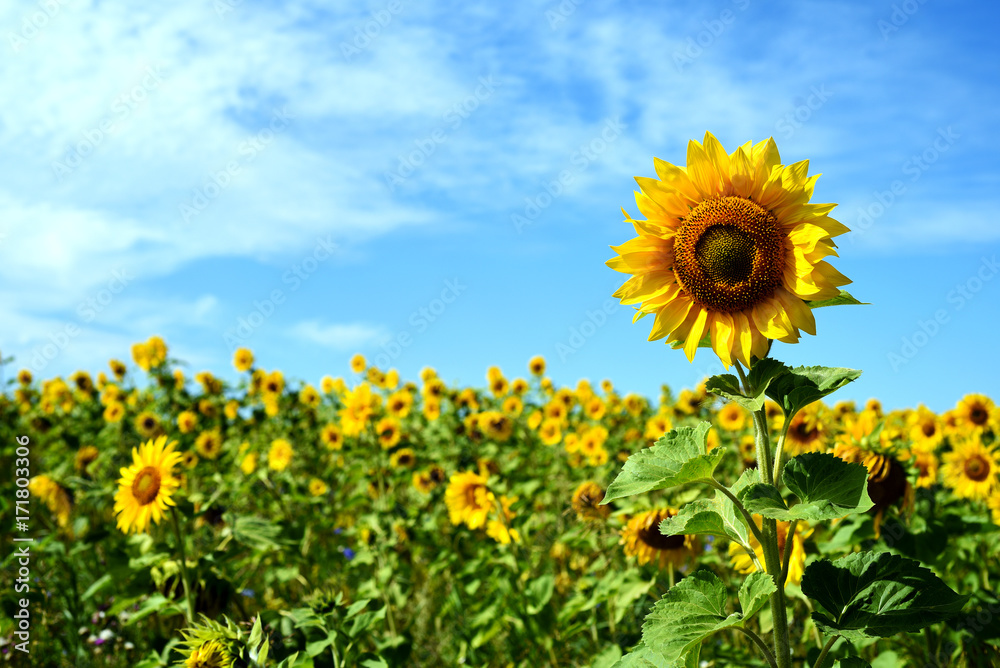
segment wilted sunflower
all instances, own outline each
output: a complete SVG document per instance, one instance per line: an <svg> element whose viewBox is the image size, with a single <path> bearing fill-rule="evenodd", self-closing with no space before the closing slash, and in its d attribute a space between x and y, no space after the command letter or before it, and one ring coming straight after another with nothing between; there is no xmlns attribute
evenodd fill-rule
<svg viewBox="0 0 1000 668"><path fill-rule="evenodd" d="M117 527L125 533L146 531L151 519L158 524L168 506L176 505L172 498L180 483L173 473L173 468L182 458L174 449L176 442L167 443L167 436L161 436L154 441L150 440L133 450L133 465L122 468L118 491L115 496L114 512L118 515Z"/></svg>
<svg viewBox="0 0 1000 668"><path fill-rule="evenodd" d="M476 529L484 526L488 516L494 508L494 494L488 490L486 477L473 472L461 472L452 475L445 493L445 502L449 512L449 517L452 524L456 525L464 522L470 529Z"/></svg>
<svg viewBox="0 0 1000 668"><path fill-rule="evenodd" d="M624 545L625 556L636 556L640 566L653 561L662 569L671 563L676 569L697 554L697 541L694 535L665 536L660 532L659 526L662 521L677 514L676 510L669 508L661 508L640 513L630 519L622 532L620 544Z"/></svg>
<svg viewBox="0 0 1000 668"><path fill-rule="evenodd" d="M964 499L985 500L997 486L997 476L1000 471L1000 453L994 452L979 441L971 439L965 440L954 438L952 451L944 454L942 472L945 484L952 488L955 495Z"/></svg>
<svg viewBox="0 0 1000 668"><path fill-rule="evenodd" d="M907 479L906 470L900 462L891 452L881 450L870 436L875 429L878 418L872 411L863 411L856 420L848 423L847 430L838 438L833 454L845 461L864 465L868 472L867 492L874 505L868 512L874 515L874 530L876 539L880 536L880 528L886 509L898 502L911 506L913 500L913 491Z"/></svg>
<svg viewBox="0 0 1000 668"><path fill-rule="evenodd" d="M616 271L634 275L615 294L623 304L639 304L634 320L654 312L656 318L648 340L667 338L667 342L682 346L691 361L704 337L727 367L736 359L749 366L751 356L765 357L771 339L797 343L800 329L815 335L815 321L806 301L835 298L849 280L822 259L836 254L833 238L849 230L828 215L836 204L809 204L817 176L807 177L808 161L783 166L773 138L754 145L748 142L729 155L711 133L706 132L703 145L693 140L688 143L687 168L653 159L659 179L635 177L642 191L636 193L637 206L647 220L634 220L624 214L639 236L614 249L619 255L606 263Z"/></svg>
<svg viewBox="0 0 1000 668"><path fill-rule="evenodd" d="M599 504L604 500L605 492L595 481L585 481L578 486L573 495L571 505L580 520L585 521L605 520L610 514L611 510L610 506L603 506Z"/></svg>
<svg viewBox="0 0 1000 668"><path fill-rule="evenodd" d="M789 565L786 583L798 585L804 573L806 556L804 546L804 539L809 537L812 533L812 529L805 528L801 522L796 524L796 528L792 539L792 551L789 557ZM743 574L749 574L757 570L756 565L744 549L735 542L730 542L728 550L733 567ZM786 549L788 542L788 531L790 522L778 521L777 526L777 535L780 560L784 563ZM749 542L759 563L764 567L765 561L763 548L751 531ZM753 518L759 529L761 525L760 516L755 515Z"/></svg>

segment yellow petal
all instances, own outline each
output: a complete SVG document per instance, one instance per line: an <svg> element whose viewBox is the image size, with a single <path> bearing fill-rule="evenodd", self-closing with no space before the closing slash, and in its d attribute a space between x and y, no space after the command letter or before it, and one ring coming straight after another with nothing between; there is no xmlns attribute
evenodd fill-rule
<svg viewBox="0 0 1000 668"><path fill-rule="evenodd" d="M653 327L648 338L649 341L657 340L673 332L684 321L692 307L693 301L685 299L677 299L664 307L657 313Z"/></svg>
<svg viewBox="0 0 1000 668"><path fill-rule="evenodd" d="M685 353L689 361L693 361L699 344L704 335L707 323L708 313L706 309L699 308L697 317L694 322L688 335L684 348Z"/></svg>
<svg viewBox="0 0 1000 668"><path fill-rule="evenodd" d="M800 298L796 297L780 286L775 291L775 296L779 301L788 314L792 324L796 327L812 335L816 335L815 319L811 309Z"/></svg>
<svg viewBox="0 0 1000 668"><path fill-rule="evenodd" d="M734 327L732 318L728 313L714 313L710 324L711 328L711 335L712 347L727 369L732 365L732 351L734 339Z"/></svg>
<svg viewBox="0 0 1000 668"><path fill-rule="evenodd" d="M698 202L701 198L698 190L692 182L685 168L668 163L658 158L654 158L654 166L657 174L668 191L673 191L679 193L692 202Z"/></svg>

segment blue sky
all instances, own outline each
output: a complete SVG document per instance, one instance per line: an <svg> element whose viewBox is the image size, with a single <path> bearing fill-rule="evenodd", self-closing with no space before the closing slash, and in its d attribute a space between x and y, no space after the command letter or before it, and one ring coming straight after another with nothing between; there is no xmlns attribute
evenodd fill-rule
<svg viewBox="0 0 1000 668"><path fill-rule="evenodd" d="M360 2L335 10L323 3L210 0L169 3L56 1L3 3L0 69L0 352L43 377L104 368L108 357L127 359L130 344L159 333L192 372L208 369L232 379L233 336L255 351L259 364L314 383L324 374L346 375L350 355L359 351L413 378L428 364L450 381L483 386L487 366L497 364L511 377L525 374L528 357L544 354L556 383L610 378L620 390L656 396L662 382L680 389L722 369L706 349L690 364L682 353L646 339L652 322L631 323L630 310L608 300L625 277L605 267L610 248L634 236L619 207L636 216L633 176L654 176L653 156L683 165L687 141L711 130L727 148L774 136L785 164L808 158L818 181L813 201L840 203L833 215L854 230L840 240L839 269L855 281L848 289L872 306L818 310L818 335L771 351L783 362L858 367L866 374L839 396L861 400L877 395L890 409L924 403L941 412L971 391L1000 396L993 346L1000 321L998 176L996 7L974 2L597 2Z"/></svg>

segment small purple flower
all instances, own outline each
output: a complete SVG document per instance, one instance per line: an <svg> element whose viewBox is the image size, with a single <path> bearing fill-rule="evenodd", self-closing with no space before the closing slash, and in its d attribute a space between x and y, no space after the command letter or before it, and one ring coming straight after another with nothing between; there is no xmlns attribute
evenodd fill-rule
<svg viewBox="0 0 1000 668"><path fill-rule="evenodd" d="M241 591L241 595L245 597L251 598L255 598L255 594L254 590L247 588L246 588Z"/></svg>
<svg viewBox="0 0 1000 668"><path fill-rule="evenodd" d="M341 534L343 530L342 528L338 527L334 529L334 533L337 535Z"/></svg>
<svg viewBox="0 0 1000 668"><path fill-rule="evenodd" d="M355 553L356 554L354 550L350 548L345 548L343 552L344 556L349 560L351 560L355 557Z"/></svg>

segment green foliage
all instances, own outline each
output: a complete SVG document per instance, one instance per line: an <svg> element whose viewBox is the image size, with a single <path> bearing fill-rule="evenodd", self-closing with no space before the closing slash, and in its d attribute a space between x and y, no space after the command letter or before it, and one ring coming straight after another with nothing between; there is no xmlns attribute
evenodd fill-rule
<svg viewBox="0 0 1000 668"><path fill-rule="evenodd" d="M845 290L841 289L839 295L830 299L813 301L806 301L806 304L812 309L823 307L845 305L870 305L869 303L861 302L855 298Z"/></svg>
<svg viewBox="0 0 1000 668"><path fill-rule="evenodd" d="M614 481L608 488L602 504L606 504L616 499L693 482L705 482L713 479L713 473L726 453L720 448L707 453L706 439L711 423L703 422L694 427L682 427L672 430L658 440L655 445L630 456Z"/></svg>
<svg viewBox="0 0 1000 668"><path fill-rule="evenodd" d="M761 484L751 485L738 496L748 511L781 521L803 520L811 522L841 518L850 514L867 512L873 505L867 491L868 472L864 465L849 463L829 453L804 453L788 461L784 469L784 481L790 490L800 501L789 508L777 488L771 485Z"/></svg>
<svg viewBox="0 0 1000 668"><path fill-rule="evenodd" d="M949 619L960 611L970 597L957 594L928 569L915 561L887 553L860 552L832 561L824 559L816 561L808 566L802 581L802 591L819 604L820 608L811 614L819 629L857 641L871 638L892 636L897 633L918 631L931 624Z"/></svg>
<svg viewBox="0 0 1000 668"><path fill-rule="evenodd" d="M802 407L821 399L860 377L861 370L816 366L801 366L787 369L785 373L776 378L769 384L766 395L780 405L789 421Z"/></svg>

